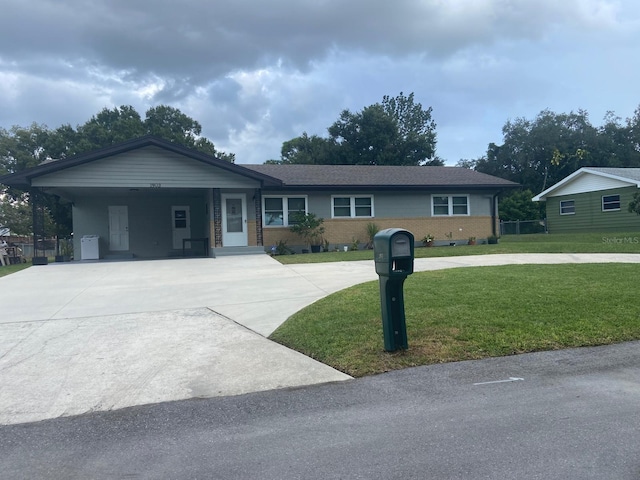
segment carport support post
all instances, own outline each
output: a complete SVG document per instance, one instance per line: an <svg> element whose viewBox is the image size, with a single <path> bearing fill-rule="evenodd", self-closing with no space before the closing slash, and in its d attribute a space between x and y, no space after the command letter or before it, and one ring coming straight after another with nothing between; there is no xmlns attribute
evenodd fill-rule
<svg viewBox="0 0 640 480"><path fill-rule="evenodd" d="M404 279L407 277L395 278L380 276L379 281L384 340L384 347L386 351L394 351L402 349L408 349L403 290Z"/></svg>
<svg viewBox="0 0 640 480"><path fill-rule="evenodd" d="M30 192L29 198L32 208L33 230L34 235L33 240L34 253L32 259L32 265L48 265L48 259L46 255L45 236L45 213L44 200L41 193L37 188L33 188Z"/></svg>

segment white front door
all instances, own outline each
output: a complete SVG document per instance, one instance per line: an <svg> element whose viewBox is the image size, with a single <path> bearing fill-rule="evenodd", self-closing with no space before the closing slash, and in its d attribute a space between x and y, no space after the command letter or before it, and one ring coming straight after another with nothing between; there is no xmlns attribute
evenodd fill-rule
<svg viewBox="0 0 640 480"><path fill-rule="evenodd" d="M221 194L222 205L223 247L236 246L248 246L247 224L246 203L246 196L243 194Z"/></svg>
<svg viewBox="0 0 640 480"><path fill-rule="evenodd" d="M109 206L109 251L128 251L129 249L128 214L128 206Z"/></svg>
<svg viewBox="0 0 640 480"><path fill-rule="evenodd" d="M172 227L173 249L183 249L183 239L191 238L190 211L189 206L172 206Z"/></svg>

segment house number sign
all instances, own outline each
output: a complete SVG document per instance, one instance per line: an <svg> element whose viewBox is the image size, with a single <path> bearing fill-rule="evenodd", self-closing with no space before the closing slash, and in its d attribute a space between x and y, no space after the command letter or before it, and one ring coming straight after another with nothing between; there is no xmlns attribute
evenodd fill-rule
<svg viewBox="0 0 640 480"><path fill-rule="evenodd" d="M161 183L150 183L150 188L161 188Z"/></svg>

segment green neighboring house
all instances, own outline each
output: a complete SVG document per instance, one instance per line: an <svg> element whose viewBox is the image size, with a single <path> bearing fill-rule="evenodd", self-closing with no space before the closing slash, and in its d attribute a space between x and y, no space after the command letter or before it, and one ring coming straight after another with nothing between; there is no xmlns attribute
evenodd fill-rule
<svg viewBox="0 0 640 480"><path fill-rule="evenodd" d="M546 201L547 227L549 233L557 233L613 231L629 231L640 230L640 215L628 212L628 205L640 187L640 168L623 168L583 167L559 182L535 196L532 201Z"/></svg>

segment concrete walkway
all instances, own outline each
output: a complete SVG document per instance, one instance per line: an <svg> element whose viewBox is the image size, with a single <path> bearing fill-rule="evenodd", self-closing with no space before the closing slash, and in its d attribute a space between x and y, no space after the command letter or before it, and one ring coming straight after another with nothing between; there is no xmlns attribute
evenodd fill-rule
<svg viewBox="0 0 640 480"><path fill-rule="evenodd" d="M265 390L345 380L351 377L264 338L296 311L329 294L358 283L377 279L372 261L290 265L285 266L265 255L212 258L117 262L81 262L33 267L0 279L1 318L0 331L0 424L22 423L94 411L190 398L233 395ZM415 260L415 271L462 267L526 263L640 262L640 255L578 254L533 254L529 255L488 255Z"/></svg>

